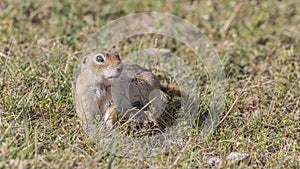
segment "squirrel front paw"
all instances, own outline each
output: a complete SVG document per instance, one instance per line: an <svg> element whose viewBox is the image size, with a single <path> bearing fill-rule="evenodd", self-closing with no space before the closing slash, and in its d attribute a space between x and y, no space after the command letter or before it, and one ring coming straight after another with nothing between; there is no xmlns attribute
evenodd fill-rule
<svg viewBox="0 0 300 169"><path fill-rule="evenodd" d="M106 127L110 129L114 129L115 128L115 124L117 120L117 108L114 106L110 106L112 107L108 107L105 112L104 118L106 125Z"/></svg>

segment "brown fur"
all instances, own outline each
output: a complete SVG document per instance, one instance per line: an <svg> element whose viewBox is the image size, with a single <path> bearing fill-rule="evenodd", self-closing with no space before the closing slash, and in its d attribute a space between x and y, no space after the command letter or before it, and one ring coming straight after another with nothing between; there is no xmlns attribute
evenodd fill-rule
<svg viewBox="0 0 300 169"><path fill-rule="evenodd" d="M169 86L165 86L161 85L158 78L152 73L146 69L135 64L125 63L121 63L118 53L111 51L101 51L84 56L81 60L81 70L77 80L76 86L75 101L77 114L81 121L84 128L88 131L95 126L95 116L98 114L103 115L107 126L112 128L117 120L118 104L113 101L111 90L113 88L113 93L117 93L117 96L122 95L115 90L124 87L122 80L129 83L129 99L131 104L141 103L144 105L151 100L151 97L160 97L160 93L154 89L161 89L166 92L171 90L178 91L180 89L174 89ZM97 55L102 55L105 61L99 64L95 59ZM154 92L154 96L149 97Z"/></svg>
<svg viewBox="0 0 300 169"><path fill-rule="evenodd" d="M89 130L95 126L95 116L98 114L104 115L108 118L106 120L108 126L112 127L116 119L110 120L116 117L114 107L111 102L111 95L108 89L110 88L112 81L120 75L122 68L122 64L118 55L115 54L115 52L101 51L84 56L81 60L81 70L76 83L75 101L77 114L80 119L83 126L86 130ZM100 54L103 55L104 61L103 63L98 63L95 61L95 57ZM110 74L110 70L115 77L105 77ZM104 73L108 70L107 74Z"/></svg>

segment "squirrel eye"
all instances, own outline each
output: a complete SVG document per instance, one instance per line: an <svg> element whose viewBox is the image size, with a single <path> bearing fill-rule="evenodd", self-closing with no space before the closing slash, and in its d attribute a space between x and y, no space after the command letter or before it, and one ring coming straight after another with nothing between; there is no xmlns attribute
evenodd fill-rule
<svg viewBox="0 0 300 169"><path fill-rule="evenodd" d="M97 55L96 57L96 61L99 62L104 62L104 59L102 55Z"/></svg>

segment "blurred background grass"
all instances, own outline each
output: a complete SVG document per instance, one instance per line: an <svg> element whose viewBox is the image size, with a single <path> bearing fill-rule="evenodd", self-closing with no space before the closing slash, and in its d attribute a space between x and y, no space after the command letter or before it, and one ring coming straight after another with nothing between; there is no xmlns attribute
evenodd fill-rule
<svg viewBox="0 0 300 169"><path fill-rule="evenodd" d="M106 168L110 162L113 168L166 168L170 167L189 168L210 167L205 159L210 156L217 156L224 159L231 152L235 151L250 154L249 160L234 164L224 163L223 167L297 168L300 164L300 124L299 120L300 112L299 104L300 92L300 54L300 2L296 0L276 1L247 1L218 1L214 0L188 1L169 0L165 1L98 1L52 0L48 1L38 0L34 1L0 0L0 7L0 119L0 168L32 167L41 168L76 168L95 167ZM80 51L86 40L105 24L126 15L146 11L155 11L173 14L187 20L198 27L212 42L222 60L228 83L226 87L226 114L231 106L232 109L213 135L206 141L199 141L196 131L186 138L192 140L186 145L180 145L166 153L145 159L132 159L119 157L109 158L109 154L101 151L101 147L87 138L80 126L73 104L74 76ZM189 50L180 43L162 41L158 47L169 47L180 56ZM124 55L137 47L138 43L122 42L117 49ZM156 37L151 37L143 43L144 47L151 47ZM188 63L193 67L197 67L199 63Z"/></svg>

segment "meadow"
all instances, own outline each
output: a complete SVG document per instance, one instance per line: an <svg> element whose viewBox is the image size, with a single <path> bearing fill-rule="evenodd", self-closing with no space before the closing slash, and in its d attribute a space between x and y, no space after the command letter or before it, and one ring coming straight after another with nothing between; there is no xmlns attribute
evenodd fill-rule
<svg viewBox="0 0 300 169"><path fill-rule="evenodd" d="M210 168L300 168L300 19L300 2L296 0L246 0L242 1L228 0L221 1L213 0L194 0L182 1L178 0L138 1L97 0L93 1L59 0L38 0L34 1L0 0L0 7L0 168ZM225 104L222 120L215 131L205 140L199 139L198 128L194 127L190 133L185 136L184 143L155 156L144 158L125 158L103 151L103 146L88 138L81 126L74 107L74 86L81 51L86 41L103 26L121 17L136 13L152 11L161 12L175 15L197 26L208 38L219 55L224 70L226 81ZM199 63L189 60L194 54L187 46L172 39L165 39L160 35L131 37L114 46L122 57L136 49L152 47L167 48L183 58L193 71L202 70ZM236 162L225 160L231 152L248 153L249 158ZM216 157L223 162L209 162L210 157ZM199 89L200 98L208 94ZM200 87L203 81L198 81Z"/></svg>

